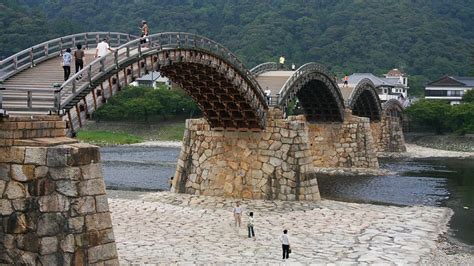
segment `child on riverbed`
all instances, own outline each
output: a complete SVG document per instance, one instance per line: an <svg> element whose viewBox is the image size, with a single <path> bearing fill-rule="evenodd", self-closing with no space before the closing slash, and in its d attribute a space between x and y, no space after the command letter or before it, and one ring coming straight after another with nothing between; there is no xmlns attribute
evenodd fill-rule
<svg viewBox="0 0 474 266"><path fill-rule="evenodd" d="M249 238L253 237L254 241L256 240L254 230L254 217L253 212L250 212L248 218L248 225L247 223L248 231L248 238Z"/></svg>

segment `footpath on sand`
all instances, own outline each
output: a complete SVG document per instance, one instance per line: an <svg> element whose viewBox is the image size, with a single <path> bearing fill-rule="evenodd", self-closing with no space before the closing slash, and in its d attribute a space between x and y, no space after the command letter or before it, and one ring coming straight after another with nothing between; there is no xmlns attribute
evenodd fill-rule
<svg viewBox="0 0 474 266"><path fill-rule="evenodd" d="M282 262L279 238L283 229L288 229L293 253L290 256L289 262L311 263L329 263L333 262L366 264L379 263L391 263L409 264L439 262L444 255L439 246L441 237L447 230L447 224L453 212L447 208L422 206L402 207L348 203L326 200L315 202L247 200L241 201L246 212L254 211L256 242L247 238L246 218L244 214L242 228L235 228L231 210L235 200L216 197L197 196L164 192L148 193L136 199L110 196L109 202L112 213L114 229L120 260L122 264L137 263L276 263ZM472 256L467 258L462 262L472 262ZM445 258L444 262L451 262Z"/></svg>

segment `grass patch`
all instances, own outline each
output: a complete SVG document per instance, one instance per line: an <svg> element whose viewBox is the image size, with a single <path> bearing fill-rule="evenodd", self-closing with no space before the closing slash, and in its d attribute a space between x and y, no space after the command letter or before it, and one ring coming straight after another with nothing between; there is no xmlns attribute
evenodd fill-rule
<svg viewBox="0 0 474 266"><path fill-rule="evenodd" d="M90 131L79 131L77 137L81 141L97 145L115 145L130 144L143 142L144 140L143 138L135 135L128 134L128 133L108 131L96 131L92 130Z"/></svg>

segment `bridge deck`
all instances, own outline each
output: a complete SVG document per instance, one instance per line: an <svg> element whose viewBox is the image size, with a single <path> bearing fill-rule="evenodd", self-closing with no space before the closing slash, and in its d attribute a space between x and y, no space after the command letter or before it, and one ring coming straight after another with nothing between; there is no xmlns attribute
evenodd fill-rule
<svg viewBox="0 0 474 266"><path fill-rule="evenodd" d="M279 93L286 81L293 75L294 71L271 71L260 74L256 78L257 82L259 83L261 87L264 91L268 89L271 91L271 96L274 96Z"/></svg>
<svg viewBox="0 0 474 266"><path fill-rule="evenodd" d="M5 109L10 109L9 113L17 115L24 115L43 114L53 107L54 101L54 90L53 86L55 83L62 84L63 82L63 69L61 65L62 57L56 57L43 62L33 67L25 70L7 79L4 83L5 90L3 93L3 104ZM33 110L28 112L22 111L13 111L16 109L26 108L27 104L27 90L31 90L35 100ZM86 64L94 60L95 49L90 49L85 51L85 56ZM71 67L71 77L75 74L74 58Z"/></svg>

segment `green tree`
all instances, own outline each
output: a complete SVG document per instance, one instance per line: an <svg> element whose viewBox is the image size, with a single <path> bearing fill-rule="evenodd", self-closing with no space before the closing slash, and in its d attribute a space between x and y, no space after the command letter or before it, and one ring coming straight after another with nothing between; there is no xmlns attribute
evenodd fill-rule
<svg viewBox="0 0 474 266"><path fill-rule="evenodd" d="M425 99L418 101L413 104L405 110L409 116L414 122L427 127L431 128L435 130L436 134L442 134L448 127L448 123L449 113L451 106L446 101L438 100L428 100Z"/></svg>
<svg viewBox="0 0 474 266"><path fill-rule="evenodd" d="M469 90L463 95L462 100L463 102L468 103L474 103L474 89L471 89Z"/></svg>
<svg viewBox="0 0 474 266"><path fill-rule="evenodd" d="M450 128L455 132L459 134L474 133L474 104L472 101L471 103L467 103L455 105L451 107L451 109L448 114Z"/></svg>

